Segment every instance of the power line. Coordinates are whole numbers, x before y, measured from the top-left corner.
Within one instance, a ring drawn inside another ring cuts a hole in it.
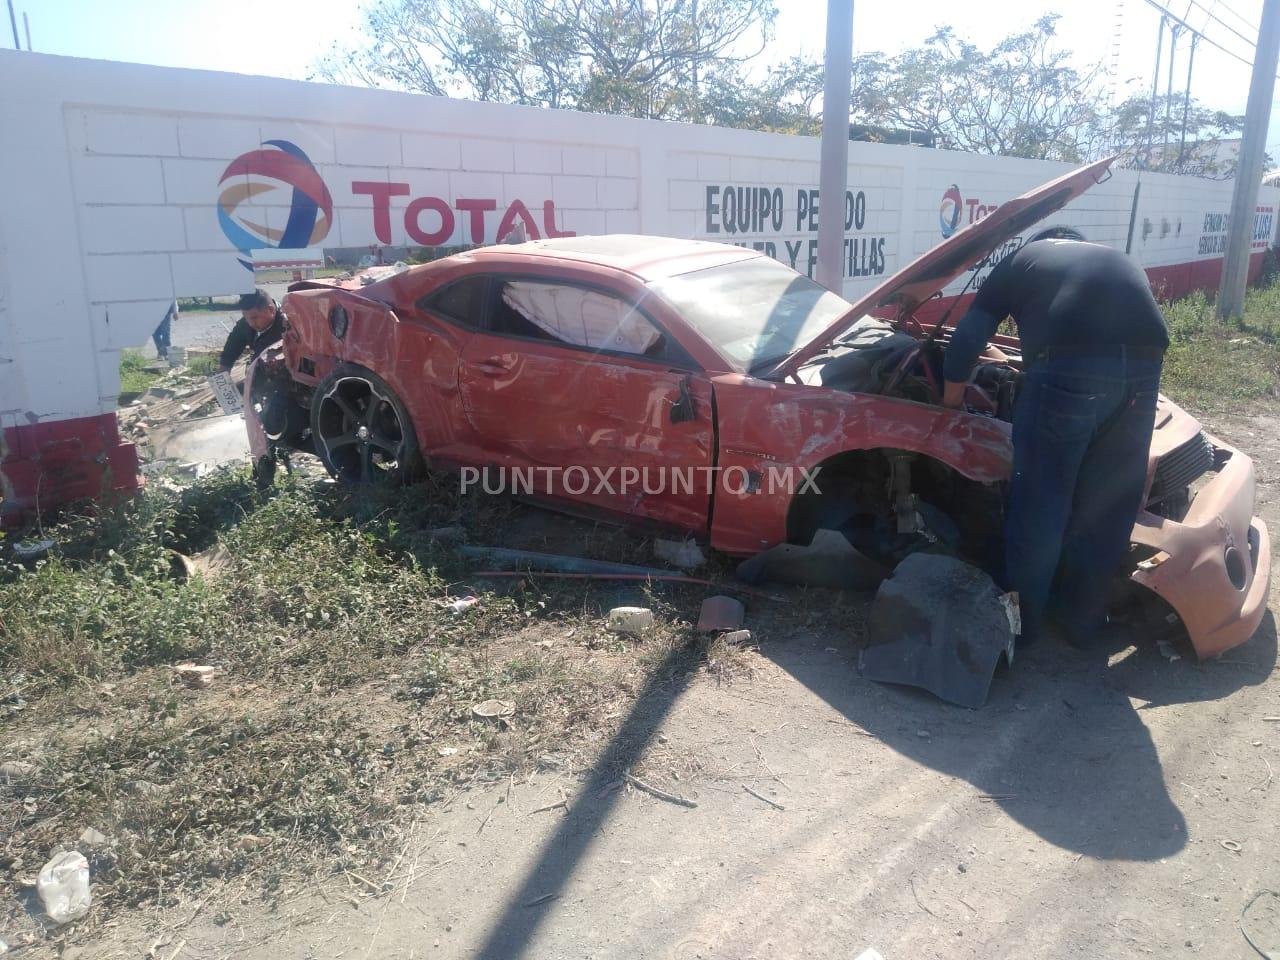
[[[1232,57],[1247,66],[1252,67],[1252,62],[1229,50],[1190,25],[1184,20],[1178,17],[1155,0],[1145,0],[1146,3],[1160,12],[1175,23],[1186,29],[1220,51]]]
[[[1215,0],[1215,6],[1220,6],[1229,13],[1230,13],[1248,29],[1256,34],[1258,30],[1258,25],[1253,23],[1248,19],[1242,16],[1231,7],[1221,0]]]
[[[1219,18],[1208,8],[1204,6],[1196,0],[1189,0],[1192,6],[1198,7],[1206,13],[1210,19],[1222,26],[1226,29],[1245,42],[1252,48],[1256,47],[1255,41],[1236,30],[1224,21]]]

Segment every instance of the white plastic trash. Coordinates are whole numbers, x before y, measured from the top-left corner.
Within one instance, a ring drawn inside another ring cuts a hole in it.
[[[607,629],[613,632],[628,634],[637,634],[653,626],[654,620],[652,611],[647,608],[626,606],[612,609],[608,614]]]
[[[62,924],[79,919],[87,913],[91,904],[89,866],[85,857],[77,851],[68,851],[55,856],[40,871],[37,880],[37,894],[46,913],[55,924]]]
[[[656,557],[682,569],[696,569],[705,563],[705,557],[697,543],[692,540],[679,541],[659,538],[654,540],[653,550]]]
[[[466,596],[450,602],[446,606],[450,613],[457,615],[462,613],[478,603],[479,599],[474,596]]]

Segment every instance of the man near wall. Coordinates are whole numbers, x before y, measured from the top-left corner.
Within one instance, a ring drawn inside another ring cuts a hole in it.
[[[1124,254],[1103,245],[1088,243],[1073,229],[1057,227],[1038,235],[994,269],[954,332],[944,360],[945,406],[960,407],[976,358],[1006,317],[1014,318],[1024,351],[1025,375],[1013,415],[1014,460],[1006,518],[1006,587],[1019,593],[1023,645],[1041,636],[1047,617],[1053,616],[1069,644],[1083,648],[1104,647],[1113,640],[1105,609],[1107,587],[1123,560],[1144,490],[1163,355],[1168,345],[1167,327],[1140,266]]]
[[[249,350],[251,360],[255,358],[267,347],[281,338],[283,334],[285,316],[276,303],[263,289],[257,288],[251,293],[240,295],[238,306],[243,314],[228,336],[220,356],[219,371],[226,372]]]
[[[152,334],[152,339],[156,349],[158,359],[168,362],[171,343],[171,332],[172,324],[178,317],[178,308],[177,301],[173,299],[167,309],[164,317]]]

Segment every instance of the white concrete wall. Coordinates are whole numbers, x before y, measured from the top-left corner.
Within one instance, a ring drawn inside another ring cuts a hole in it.
[[[0,151],[0,427],[106,412],[115,406],[119,350],[145,342],[172,297],[235,293],[253,285],[218,220],[219,182],[232,161],[272,140],[288,141],[304,151],[331,195],[332,223],[311,246],[407,245],[427,232],[453,243],[493,242],[504,213],[518,200],[542,234],[549,202],[554,229],[579,233],[646,232],[757,245],[807,273],[818,221],[807,214],[818,183],[818,142],[813,139],[496,105],[262,78],[69,59],[0,50],[0,125],[7,147]],[[851,272],[845,295],[855,297],[942,239],[939,205],[952,184],[962,197],[961,227],[990,208],[1069,169],[1064,165],[853,142],[848,176],[856,214],[848,233]],[[1133,252],[1149,267],[1217,257],[1198,251],[1207,216],[1229,209],[1231,185],[1150,175],[1143,180]],[[1122,171],[1053,219],[1077,226],[1092,238],[1124,247],[1136,175]],[[267,230],[284,230],[293,195],[279,189],[248,197],[234,214]],[[371,190],[389,191],[385,229],[378,230]],[[741,189],[752,205],[755,219],[731,216]],[[1264,188],[1264,206],[1280,205],[1280,189]],[[446,240],[441,229],[446,215],[455,221]]]

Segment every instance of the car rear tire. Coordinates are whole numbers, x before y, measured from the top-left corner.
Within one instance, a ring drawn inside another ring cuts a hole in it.
[[[394,485],[410,482],[421,475],[423,463],[412,421],[404,405],[387,383],[371,371],[352,364],[342,364],[322,380],[314,392],[311,405],[311,430],[316,452],[330,474],[344,483]]]

